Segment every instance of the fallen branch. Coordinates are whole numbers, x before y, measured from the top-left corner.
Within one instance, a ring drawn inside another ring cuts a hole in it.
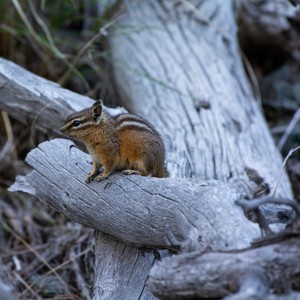
[[[218,252],[201,254],[197,252],[179,255],[175,257],[166,258],[154,266],[150,273],[148,284],[153,293],[159,297],[169,299],[189,299],[194,297],[217,298],[221,298],[230,294],[239,293],[243,294],[244,299],[250,299],[251,295],[263,299],[266,299],[262,297],[271,292],[279,294],[289,293],[292,290],[299,290],[300,286],[299,277],[300,265],[296,263],[300,258],[300,239],[297,237],[278,243],[269,245],[262,247],[240,251],[234,251],[226,253]]]
[[[272,196],[264,196],[262,197],[257,199],[247,200],[241,199],[237,200],[237,204],[243,207],[246,212],[253,210],[261,205],[269,204],[272,203],[282,205],[288,205],[292,207],[299,216],[300,214],[300,209],[299,205],[295,200],[289,199],[285,199],[275,198]]]

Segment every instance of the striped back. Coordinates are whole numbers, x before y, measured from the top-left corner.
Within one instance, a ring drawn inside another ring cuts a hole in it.
[[[120,132],[128,130],[133,130],[147,132],[156,137],[161,141],[161,139],[160,135],[157,131],[153,126],[153,125],[141,117],[133,114],[123,113],[114,117],[115,122],[114,123],[115,129]]]

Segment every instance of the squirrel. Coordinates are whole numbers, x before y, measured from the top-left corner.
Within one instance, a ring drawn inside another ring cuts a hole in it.
[[[146,176],[150,175],[161,178],[169,175],[164,163],[165,157],[165,147],[160,135],[151,124],[139,116],[127,113],[122,113],[112,117],[108,112],[104,111],[102,101],[97,100],[91,107],[72,114],[67,118],[60,130],[65,135],[82,141],[85,145],[93,160],[93,169],[89,174],[85,181],[87,184],[93,180],[101,181],[107,178],[114,171],[122,171],[124,175],[135,174]],[[99,171],[102,164],[103,172]]]

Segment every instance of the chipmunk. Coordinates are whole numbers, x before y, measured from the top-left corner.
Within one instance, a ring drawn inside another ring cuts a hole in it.
[[[107,178],[114,171],[122,171],[125,175],[134,174],[145,176],[151,175],[155,177],[168,177],[168,172],[164,164],[165,156],[165,148],[161,137],[154,127],[148,122],[142,118],[134,114],[124,113],[114,116],[103,110],[102,101],[96,101],[91,107],[75,113],[69,116],[60,130],[63,134],[81,141],[84,143],[93,160],[93,169],[86,179],[86,184],[94,180],[101,181]],[[98,172],[102,164],[104,172]]]

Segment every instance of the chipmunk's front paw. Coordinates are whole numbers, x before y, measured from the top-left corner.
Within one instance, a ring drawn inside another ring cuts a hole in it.
[[[93,181],[93,179],[94,181],[96,177],[99,173],[99,170],[92,170],[88,175],[86,179],[85,178],[85,183],[89,183]]]
[[[89,174],[87,178],[85,179],[85,183],[89,183],[93,181],[95,179],[95,175],[93,175]]]

